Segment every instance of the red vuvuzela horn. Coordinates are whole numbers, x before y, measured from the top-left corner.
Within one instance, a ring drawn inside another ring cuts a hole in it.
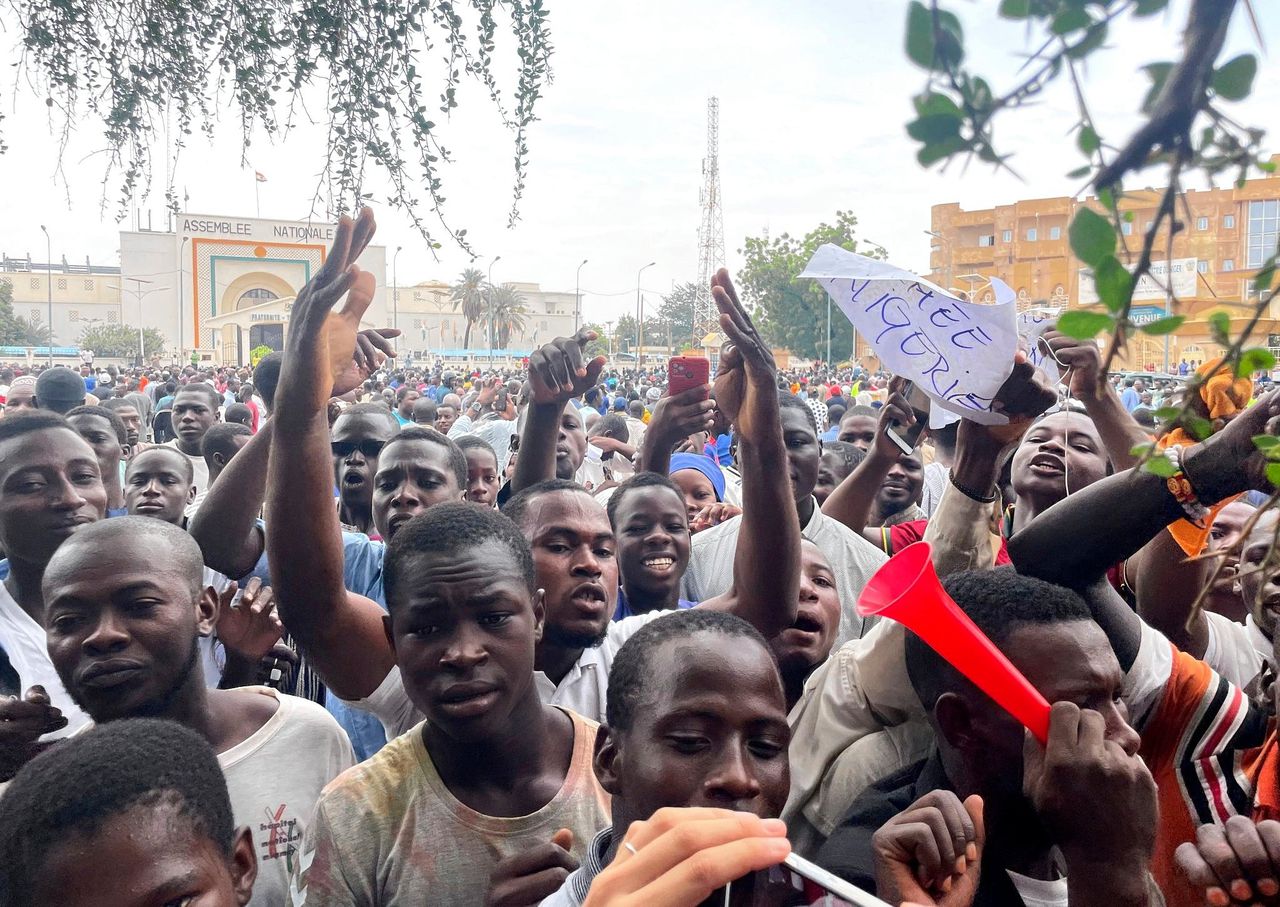
[[[857,605],[858,615],[887,617],[897,621],[917,635],[962,674],[1016,718],[1044,744],[1047,738],[1050,705],[944,591],[932,564],[930,544],[919,542],[910,545],[894,556],[879,569],[864,588]]]

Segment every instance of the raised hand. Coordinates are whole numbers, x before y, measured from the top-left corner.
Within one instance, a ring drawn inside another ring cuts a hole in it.
[[[1198,828],[1196,842],[1183,843],[1176,850],[1175,859],[1179,868],[1193,886],[1200,890],[1207,904],[1226,905],[1230,903],[1272,905],[1280,904],[1280,822],[1265,820],[1255,824],[1249,817],[1233,816],[1227,819],[1225,826],[1205,825]]]
[[[1251,488],[1266,492],[1275,490],[1266,477],[1267,458],[1254,444],[1253,438],[1259,434],[1280,435],[1280,389],[1264,395],[1253,405],[1227,423],[1225,427],[1204,442],[1194,457],[1189,454],[1183,466],[1202,503],[1213,504],[1237,492]]]
[[[712,279],[712,294],[720,313],[720,326],[729,338],[722,350],[714,386],[716,405],[732,423],[740,438],[752,442],[760,441],[762,430],[776,426],[780,421],[775,362],[771,351],[759,334],[738,297],[726,269],[721,268]]]
[[[588,360],[584,348],[598,336],[594,331],[584,328],[571,338],[557,338],[533,352],[529,359],[529,379],[532,401],[535,405],[546,404],[563,404],[572,398],[581,395],[596,384],[607,360],[603,355]]]
[[[390,343],[390,339],[401,335],[401,330],[393,328],[381,328],[359,331],[355,351],[345,370],[335,378],[331,394],[335,397],[339,397],[362,386],[364,381],[388,359],[397,355]]]
[[[905,395],[908,381],[899,375],[890,380],[887,397],[878,417],[878,423],[872,452],[879,458],[896,463],[903,451],[887,436],[886,429],[892,428],[900,436],[906,436],[918,421]]]
[[[255,576],[249,580],[239,601],[233,605],[238,585],[232,582],[219,594],[219,614],[216,626],[217,637],[229,651],[250,662],[260,662],[282,638],[283,626],[276,614],[274,594],[269,586],[264,586],[260,578]]]
[[[1094,866],[1108,864],[1119,870],[1127,868],[1144,874],[1153,850],[1158,817],[1155,782],[1136,750],[1137,734],[1132,735],[1133,752],[1128,752],[1118,741],[1106,739],[1105,718],[1094,710],[1082,709],[1072,702],[1061,701],[1052,704],[1047,741],[1044,749],[1028,731],[1024,748],[1023,791],[1049,835],[1067,859],[1069,878],[1074,871],[1071,864]]]
[[[374,234],[375,224],[371,209],[361,209],[355,221],[345,215],[340,219],[332,247],[324,264],[295,300],[291,315],[288,351],[284,359],[276,399],[277,409],[286,412],[293,410],[305,416],[323,412],[335,387],[351,382],[360,370],[352,371],[358,345],[360,319],[372,301],[376,286],[373,273],[361,270],[355,262]],[[346,301],[341,310],[334,312],[333,307],[346,296]]]
[[[1045,331],[1042,338],[1061,365],[1071,369],[1069,389],[1076,398],[1096,397],[1100,389],[1099,378],[1101,371],[1101,355],[1097,344],[1090,340],[1080,340],[1061,333],[1054,328]]]
[[[549,843],[528,848],[497,863],[491,875],[489,895],[486,901],[487,907],[524,907],[538,903],[556,892],[570,873],[578,867],[578,861],[569,852],[574,838],[570,829],[559,829]]]
[[[877,892],[881,898],[895,904],[905,901],[919,905],[937,905],[941,907],[968,907],[976,894],[980,875],[982,850],[985,840],[982,798],[974,794],[962,802],[951,791],[937,790],[927,794],[883,826],[873,835],[872,844],[875,862]]]
[[[709,432],[713,429],[715,404],[709,397],[709,388],[705,386],[690,388],[678,394],[661,398],[654,408],[645,436],[647,446],[649,438],[657,438],[670,449],[681,439],[698,432]]]
[[[742,514],[741,508],[729,503],[718,502],[701,508],[690,521],[690,532],[695,533],[717,525],[727,520]]]
[[[44,747],[37,742],[42,735],[65,728],[68,722],[59,709],[53,706],[47,692],[42,686],[37,685],[30,688],[22,698],[14,696],[0,698],[0,780],[8,780],[28,761]]]

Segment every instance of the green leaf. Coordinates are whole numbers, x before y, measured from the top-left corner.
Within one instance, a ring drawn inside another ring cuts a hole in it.
[[[1183,420],[1188,431],[1198,440],[1204,440],[1211,436],[1214,432],[1213,424],[1207,419],[1189,413]]]
[[[1168,0],[1138,0],[1134,9],[1134,14],[1138,16],[1145,16],[1152,15],[1165,9],[1168,4]]]
[[[1084,37],[1075,44],[1069,47],[1066,52],[1067,56],[1073,59],[1082,59],[1102,45],[1108,34],[1108,24],[1104,19],[1092,24],[1087,30]]]
[[[948,95],[938,92],[929,91],[915,97],[913,101],[918,116],[923,117],[929,115],[948,115],[959,118],[964,116],[962,109]]]
[[[1111,330],[1115,327],[1115,319],[1110,315],[1105,313],[1077,310],[1065,311],[1059,318],[1057,324],[1057,330],[1066,335],[1078,339],[1090,339],[1100,332]]]
[[[1129,301],[1132,290],[1132,275],[1122,266],[1114,255],[1108,254],[1093,270],[1095,289],[1101,302],[1111,313],[1118,313]]]
[[[1273,281],[1277,267],[1276,263],[1272,261],[1259,270],[1255,275],[1252,282],[1253,288],[1259,292],[1269,290]]]
[[[1178,328],[1185,320],[1185,316],[1167,316],[1139,326],[1139,331],[1151,335],[1159,336],[1170,333]]]
[[[1229,61],[1214,72],[1211,82],[1214,91],[1219,97],[1229,100],[1240,101],[1249,95],[1257,70],[1257,60],[1253,54],[1242,54]]]
[[[1177,418],[1181,412],[1181,408],[1176,406],[1168,406],[1155,410],[1154,417],[1159,421],[1169,421]]]
[[[1274,486],[1280,486],[1280,463],[1271,463],[1266,466],[1265,473],[1267,481]]]
[[[1100,144],[1099,138],[1095,130],[1091,126],[1085,125],[1079,131],[1077,137],[1077,144],[1080,150],[1084,155],[1088,156],[1098,149]]]
[[[964,57],[962,26],[954,14],[941,10],[937,14],[937,28],[935,32],[933,12],[918,0],[909,3],[906,36],[906,53],[910,60],[925,69],[931,71],[957,65]]]
[[[1278,167],[1277,162],[1268,160],[1260,162],[1257,165],[1260,170],[1267,173],[1273,173],[1277,171]]]
[[[1276,358],[1267,349],[1256,347],[1244,350],[1236,370],[1237,377],[1246,378],[1258,371],[1269,371],[1276,366]]]
[[[1176,475],[1177,469],[1169,459],[1161,454],[1157,453],[1145,462],[1142,467],[1144,471],[1164,478],[1168,478]]]
[[[926,167],[940,160],[965,149],[967,145],[964,139],[957,135],[936,143],[927,144],[917,152],[917,160],[921,165]]]
[[[1069,228],[1069,238],[1072,251],[1080,260],[1091,267],[1095,267],[1108,256],[1114,253],[1116,246],[1116,236],[1111,224],[1101,215],[1089,208],[1081,208],[1077,212]]]
[[[1265,434],[1253,436],[1252,440],[1254,445],[1258,450],[1265,451],[1271,450],[1280,447],[1280,437]]]
[[[1130,450],[1130,454],[1137,459],[1142,459],[1150,455],[1156,446],[1153,443],[1147,442],[1134,445]]]
[[[1026,19],[1030,14],[1030,0],[1002,0],[998,10],[1001,17],[1012,19]]]
[[[1064,35],[1074,31],[1088,27],[1094,21],[1082,7],[1073,7],[1069,6],[1054,17],[1051,26],[1052,33],[1056,35]]]
[[[1216,337],[1226,338],[1230,328],[1230,317],[1227,312],[1217,311],[1209,315],[1207,319],[1210,325],[1212,331]]]
[[[907,125],[906,130],[909,136],[925,144],[931,144],[944,141],[953,136],[959,136],[962,120],[958,115],[940,114],[933,114],[920,117]]]
[[[1114,192],[1111,187],[1105,187],[1099,190],[1097,198],[1099,202],[1106,209],[1114,212],[1116,209],[1116,204]]]
[[[906,52],[909,60],[930,71],[934,65],[934,45],[932,17],[925,5],[917,0],[913,0],[909,5],[906,33]]]
[[[1085,176],[1091,173],[1092,169],[1092,165],[1086,165],[1069,172],[1066,176],[1069,179],[1077,179]]]

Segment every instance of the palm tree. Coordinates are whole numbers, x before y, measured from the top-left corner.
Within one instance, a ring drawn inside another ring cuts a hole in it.
[[[508,286],[492,287],[493,323],[497,338],[497,348],[507,349],[512,333],[522,333],[525,328],[525,315],[527,311],[524,298]]]
[[[39,346],[52,345],[53,336],[50,326],[43,324],[38,317],[17,316],[13,321],[19,335],[17,345],[24,345]]]
[[[479,320],[484,312],[486,300],[486,286],[484,273],[478,269],[470,268],[464,270],[458,283],[452,286],[450,293],[453,310],[457,311],[460,304],[466,323],[463,347],[469,349],[469,340],[472,324]]]

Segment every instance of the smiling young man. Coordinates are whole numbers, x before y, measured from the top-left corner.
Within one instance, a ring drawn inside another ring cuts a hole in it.
[[[97,523],[61,545],[44,574],[48,655],[69,695],[98,724],[126,718],[159,717],[183,723],[204,737],[219,755],[237,821],[251,826],[261,865],[253,904],[282,906],[303,830],[322,787],[354,761],[350,745],[338,724],[318,705],[262,687],[222,690],[208,689],[199,665],[199,639],[209,636],[217,620],[218,599],[204,583],[200,548],[185,532],[161,520],[126,516]],[[167,552],[161,561],[151,555],[157,549]]]
[[[617,556],[620,580],[614,619],[618,620],[636,614],[693,607],[696,603],[679,598],[679,584],[688,563],[690,535],[686,503],[680,489],[667,477],[645,471],[622,484],[609,499],[607,511],[617,542]]]
[[[0,423],[0,544],[7,555],[5,576],[0,591],[0,652],[7,670],[1,672],[9,681],[0,700],[0,778],[8,778],[39,749],[39,738],[51,739],[76,731],[89,720],[65,690],[49,658],[44,627],[46,611],[41,582],[50,558],[70,536],[105,516],[106,498],[95,454],[62,417],[50,412],[35,410],[7,416]]]

